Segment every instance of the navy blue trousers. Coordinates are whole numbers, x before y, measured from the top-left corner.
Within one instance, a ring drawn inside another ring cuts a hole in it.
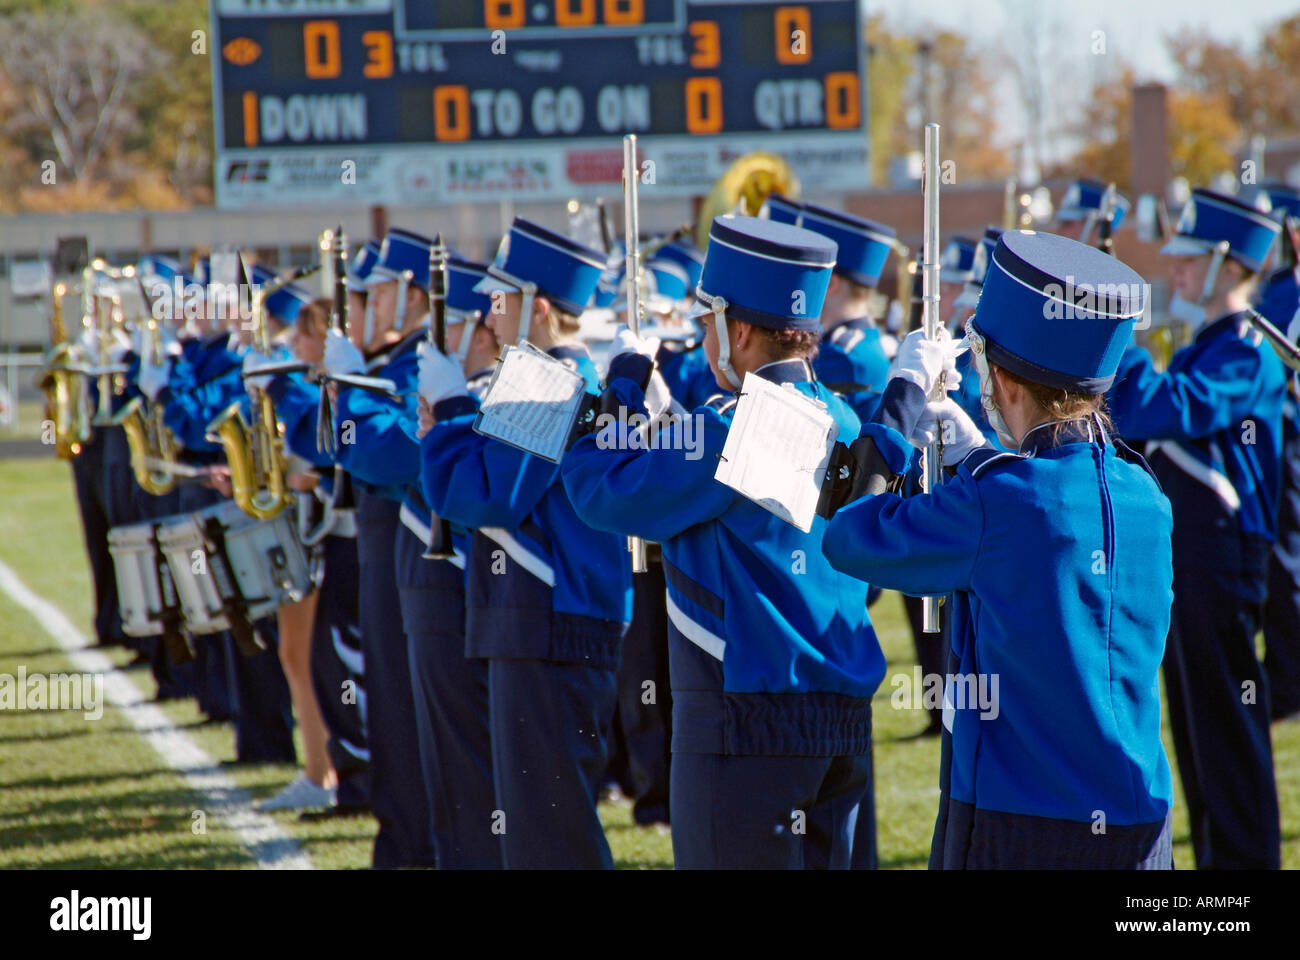
[[[240,653],[234,646],[234,639],[228,639],[232,686],[237,698],[235,713],[236,756],[239,761],[295,764],[297,760],[293,736],[293,720],[291,694],[277,653],[278,637],[276,621],[273,616],[256,622],[255,627],[268,647],[250,656]]]
[[[502,843],[504,865],[508,868],[612,868],[614,862],[597,813],[597,798],[607,766],[606,740],[617,697],[616,671],[594,669],[585,665],[547,661],[492,659],[489,666],[493,768],[497,806],[493,823]]]
[[[367,730],[371,761],[371,808],[380,825],[371,862],[378,869],[436,865],[428,794],[421,765],[407,642],[402,625],[394,557],[394,543],[399,525],[399,503],[357,489],[358,552],[360,583],[360,617],[366,677]]]
[[[395,550],[403,620],[406,629],[421,758],[432,809],[434,842],[439,869],[489,869],[502,867],[501,841],[491,828],[496,805],[492,769],[487,661],[465,657],[465,571],[445,560],[424,560],[425,543],[405,526],[398,527]]]
[[[1079,822],[985,810],[942,794],[929,869],[1082,869],[1105,870],[1173,870],[1171,825],[1168,816],[1163,822],[1137,825],[1107,825],[1105,833],[1094,833],[1092,822]]]
[[[672,836],[675,865],[679,869],[848,869],[852,864],[859,805],[870,784],[870,757],[745,756],[677,752],[672,762]]]
[[[617,765],[611,760],[611,770],[633,802],[633,819],[640,825],[669,822],[669,784],[672,702],[668,664],[668,627],[663,563],[650,561],[646,573],[634,575],[634,613],[624,639],[618,677],[618,703],[611,737],[620,755]]]
[[[337,801],[340,806],[361,807],[370,804],[370,758],[365,726],[364,658],[362,653],[358,603],[359,571],[356,539],[327,535],[322,542],[324,572],[313,630],[310,665],[313,686],[329,736],[328,752],[338,780]]]
[[[1278,538],[1269,559],[1268,594],[1264,610],[1263,628],[1266,648],[1264,666],[1268,680],[1271,717],[1277,719],[1300,712],[1300,434],[1292,417],[1283,417],[1283,475],[1278,517]]]
[[[1263,869],[1280,867],[1280,822],[1271,746],[1268,698],[1262,668],[1255,651],[1255,636],[1259,625],[1269,545],[1257,537],[1243,537],[1221,541],[1203,561],[1214,560],[1218,567],[1174,568],[1174,604],[1164,666],[1172,733],[1189,814],[1192,841],[1199,869]],[[1179,525],[1175,524],[1173,546],[1175,558],[1193,556],[1180,548]]]
[[[124,638],[121,627],[114,566],[107,539],[109,529],[112,525],[104,499],[103,466],[106,428],[94,428],[91,439],[84,446],[81,453],[71,461],[75,490],[81,517],[84,541],[90,566],[95,599],[95,635],[98,643],[104,645],[121,643]]]

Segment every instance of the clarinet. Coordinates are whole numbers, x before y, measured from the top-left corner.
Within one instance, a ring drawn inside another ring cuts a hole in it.
[[[427,341],[443,354],[447,354],[446,337],[446,252],[439,232],[430,250],[429,306],[431,319]],[[435,526],[431,531],[429,545],[421,558],[432,560],[450,558],[455,555],[450,521],[439,517]]]
[[[333,301],[330,319],[331,328],[345,336],[349,334],[347,275],[347,239],[340,224],[333,233],[329,254],[333,268]],[[338,452],[334,432],[333,411],[325,385],[322,381],[318,407],[317,434],[317,450],[333,456]]]

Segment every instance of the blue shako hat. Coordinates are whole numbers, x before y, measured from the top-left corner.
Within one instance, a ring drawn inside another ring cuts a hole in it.
[[[688,240],[679,240],[667,244],[660,248],[655,255],[654,260],[671,261],[679,265],[686,273],[688,280],[688,289],[686,295],[688,297],[698,283],[703,270],[705,256],[701,250]]]
[[[476,291],[475,287],[487,276],[487,265],[450,255],[447,259],[447,284],[446,297],[447,319],[451,322],[461,322],[468,315],[477,312],[485,317],[491,309],[491,297]]]
[[[432,240],[420,234],[400,228],[389,228],[380,247],[379,256],[367,278],[370,285],[394,281],[409,272],[410,276],[409,284],[427,292],[429,279],[429,260]]]
[[[712,314],[719,345],[717,367],[734,388],[739,388],[742,381],[730,363],[730,342],[725,319],[731,317],[768,329],[821,330],[820,316],[837,251],[835,241],[809,230],[768,219],[726,215],[713,219],[703,271],[695,292],[703,307],[696,315]]]
[[[896,231],[891,227],[840,211],[804,203],[797,225],[816,232],[834,241],[838,249],[834,272],[866,287],[876,287],[896,237]]]
[[[1067,189],[1054,218],[1059,222],[1076,221],[1086,219],[1089,213],[1096,213],[1100,211],[1108,184],[1093,179],[1079,179],[1072,183]],[[1115,213],[1112,222],[1112,229],[1118,229],[1130,207],[1130,202],[1123,194],[1116,193]]]
[[[800,201],[790,199],[778,194],[771,194],[766,199],[763,209],[766,213],[767,218],[775,222],[797,225],[804,206]]]
[[[718,300],[725,300],[726,315],[767,329],[821,330],[820,315],[836,254],[836,242],[809,230],[760,218],[725,215],[714,218],[703,271],[696,290],[697,297],[711,309]]]
[[[1281,229],[1281,225],[1266,213],[1231,196],[1198,187],[1193,190],[1181,213],[1174,235],[1160,252],[1171,255],[1196,255],[1212,253],[1220,243],[1227,243],[1226,255],[1253,272],[1261,269]]]
[[[979,242],[973,250],[969,277],[962,291],[957,297],[955,302],[958,307],[973,309],[978,301],[987,272],[991,256],[1003,231],[1001,227],[987,226]]]
[[[1268,194],[1275,217],[1279,212],[1288,217],[1300,217],[1300,189],[1278,181],[1271,181],[1261,184],[1261,189]]]
[[[356,252],[348,266],[346,281],[349,289],[359,293],[366,292],[366,281],[372,272],[379,259],[380,253],[380,242],[371,239]]]
[[[504,238],[494,261],[488,268],[488,275],[475,287],[479,293],[514,292],[544,296],[563,312],[576,316],[581,315],[591,301],[598,281],[608,265],[605,254],[521,217],[516,217]]]
[[[941,283],[968,283],[972,278],[977,245],[976,241],[964,236],[952,236],[944,247],[939,260]]]
[[[1146,286],[1141,276],[1122,262],[1089,245],[1053,234],[1019,230],[1003,232],[993,251],[979,301],[970,323],[973,332],[984,339],[982,349],[988,360],[1021,377],[1054,388],[1093,394],[1108,391],[1135,323],[1146,307]]]
[[[264,305],[268,313],[287,325],[294,323],[301,308],[311,302],[313,298],[311,293],[296,284],[289,284],[267,297]],[[258,287],[265,286],[277,281],[277,273],[259,265],[254,265],[252,269],[252,282]]]

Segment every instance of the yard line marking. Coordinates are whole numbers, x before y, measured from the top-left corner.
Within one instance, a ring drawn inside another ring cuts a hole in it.
[[[6,563],[0,560],[0,589],[33,617],[66,654],[75,671],[103,675],[106,702],[120,709],[138,732],[143,735],[168,766],[182,775],[190,788],[201,795],[213,819],[233,831],[261,869],[313,869],[312,860],[275,820],[253,809],[251,796],[217,766],[216,761],[154,704],[145,701],[142,691],[102,653],[87,647],[87,640],[58,608],[30,589]]]

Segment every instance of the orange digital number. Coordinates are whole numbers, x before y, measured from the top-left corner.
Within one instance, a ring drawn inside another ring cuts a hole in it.
[[[465,85],[436,86],[433,92],[433,103],[435,138],[440,141],[463,141],[469,139],[469,100],[468,89]]]
[[[604,24],[617,26],[628,25],[640,25],[644,20],[644,0],[604,0]]]
[[[393,73],[393,43],[391,33],[384,30],[371,30],[363,33],[361,38],[367,54],[367,59],[363,68],[363,74],[368,78],[384,78],[391,77]]]
[[[257,147],[259,138],[258,113],[258,102],[256,92],[246,91],[242,95],[242,103],[244,143],[246,147]]]
[[[303,23],[304,62],[306,77],[314,79],[327,79],[339,77],[341,71],[341,57],[338,22],[330,20],[314,20]]]
[[[694,135],[704,135],[715,134],[721,131],[723,123],[722,104],[722,87],[719,77],[689,77],[685,83],[685,115],[687,132]]]
[[[809,9],[803,6],[777,7],[774,16],[775,54],[778,64],[801,64],[809,62],[812,54],[812,42]]]
[[[845,129],[859,127],[861,122],[860,105],[860,87],[858,74],[851,72],[834,72],[826,75],[824,82],[826,124],[830,129]]]
[[[484,18],[485,26],[490,29],[510,29],[524,26],[526,13],[525,6],[525,0],[484,0]]]
[[[557,0],[555,11],[556,22],[558,26],[573,27],[583,27],[592,25],[595,21],[596,9],[596,0]]]
[[[694,42],[694,49],[690,56],[690,67],[697,69],[712,69],[720,64],[720,44],[718,23],[714,21],[694,21],[689,24],[689,32]]]

